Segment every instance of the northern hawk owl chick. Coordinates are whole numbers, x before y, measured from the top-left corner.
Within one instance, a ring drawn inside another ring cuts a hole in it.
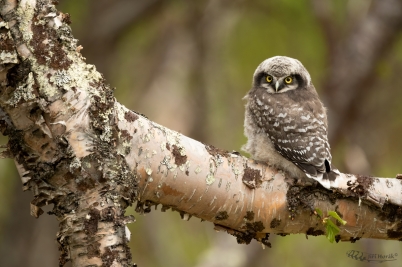
[[[288,173],[294,177],[301,177],[305,175],[316,180],[325,187],[329,189],[334,182],[339,172],[331,166],[331,155],[327,135],[327,120],[326,111],[311,81],[311,77],[299,60],[282,56],[276,56],[263,61],[257,68],[254,74],[252,88],[245,97],[247,101],[245,116],[245,134],[249,141],[243,146],[243,150],[251,155],[253,159],[266,162]]]

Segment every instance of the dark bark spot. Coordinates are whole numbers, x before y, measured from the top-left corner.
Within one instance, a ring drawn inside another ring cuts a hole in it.
[[[380,212],[379,217],[382,220],[387,220],[391,222],[392,223],[396,221],[402,221],[402,207],[397,206],[392,204],[386,203],[382,208]]]
[[[225,220],[229,218],[229,216],[227,212],[225,211],[220,211],[220,213],[219,211],[215,217],[216,220]]]
[[[219,155],[224,157],[228,157],[230,153],[228,151],[217,148],[211,145],[205,145],[205,147],[209,154],[213,156],[217,156]]]
[[[87,248],[87,254],[88,258],[97,257],[101,256],[100,255],[100,243],[98,242],[92,242],[94,243],[90,243]]]
[[[270,234],[268,233],[264,236],[266,237],[261,238],[261,240],[259,240],[260,242],[270,248],[272,247],[271,243],[268,241],[269,237]]]
[[[54,206],[52,210],[53,211],[49,211],[48,214],[53,214],[57,216],[57,217],[61,217],[65,215],[66,214],[78,209],[79,204],[75,194],[68,194],[68,195],[55,198],[52,203],[54,203]]]
[[[392,230],[391,229],[387,230],[387,236],[390,238],[396,239],[397,238],[402,238],[402,222],[400,222],[396,225],[396,229]]]
[[[277,233],[278,236],[280,236],[284,237],[289,235],[291,234],[285,233]]]
[[[69,25],[72,23],[71,17],[69,13],[64,13],[63,16],[63,22],[64,22]]]
[[[356,241],[360,240],[360,237],[350,237],[350,241],[351,243],[355,243]]]
[[[8,126],[8,123],[7,123],[5,118],[0,118],[0,133],[2,133],[2,135],[7,136],[9,135],[11,131],[10,130]]]
[[[252,169],[247,166],[244,171],[243,177],[242,179],[243,183],[247,185],[248,187],[253,189],[260,186],[262,182],[262,177],[260,171],[261,170],[258,170]]]
[[[189,221],[192,216],[192,215],[187,213],[183,211],[178,211],[182,220],[184,220]],[[186,215],[187,215],[189,216],[185,218]]]
[[[59,237],[57,241],[60,243],[59,248],[60,253],[59,262],[59,266],[64,266],[70,259],[70,255],[69,246],[66,244],[64,243],[67,241],[61,241]],[[64,235],[60,235],[60,237],[62,236]]]
[[[128,141],[129,141],[133,138],[127,130],[122,130],[121,133],[121,137]]]
[[[11,38],[6,34],[2,34],[0,40],[0,51],[8,51],[10,52],[15,50],[14,43],[13,39]]]
[[[250,222],[246,223],[246,227],[249,232],[255,233],[263,231],[265,228],[262,222],[260,221],[256,221],[258,222],[252,222],[252,223]]]
[[[102,221],[111,222],[113,222],[115,218],[115,213],[116,213],[113,207],[108,207],[104,209],[103,209],[100,214],[101,214],[101,217],[100,217]]]
[[[171,208],[170,206],[166,205],[162,205],[161,210],[161,212],[165,212]]]
[[[27,60],[21,63],[16,65],[10,69],[7,73],[7,77],[8,85],[12,87],[17,87],[17,84],[26,79],[26,78],[31,71],[31,63]]]
[[[254,235],[249,233],[248,233],[237,232],[233,235],[236,236],[237,243],[240,244],[249,244],[254,237]]]
[[[132,122],[136,121],[139,117],[135,113],[131,111],[127,111],[124,116],[124,117],[128,122]]]
[[[244,216],[244,219],[248,221],[250,221],[254,219],[254,212],[252,211],[247,211],[246,214],[246,216]]]
[[[281,221],[282,220],[278,219],[274,218],[271,222],[270,224],[270,228],[273,229],[280,225]]]
[[[38,127],[39,128],[37,128],[31,132],[32,136],[38,138],[44,138],[46,136],[44,132]]]
[[[119,250],[111,250],[110,248],[106,248],[104,253],[101,256],[102,261],[103,265],[102,266],[108,267],[112,266],[112,265],[115,260],[116,260],[118,263],[120,258],[119,255]]]
[[[250,223],[246,223],[246,228],[244,232],[238,231],[224,227],[225,226],[219,226],[222,228],[226,228],[228,233],[236,237],[237,242],[240,244],[249,244],[253,238],[254,239],[255,239],[267,246],[271,248],[271,244],[272,243],[268,242],[269,234],[265,234],[259,233],[258,238],[256,233],[265,229],[262,222],[258,222]]]
[[[318,236],[326,234],[324,232],[324,231],[317,229],[319,230],[315,230],[313,229],[315,228],[311,227],[306,231],[306,235]]]
[[[33,19],[33,23],[31,25],[33,36],[30,44],[34,50],[32,52],[37,60],[38,63],[42,65],[47,65],[54,69],[68,69],[72,62],[67,56],[67,55],[63,49],[62,41],[59,37],[55,29],[49,28],[44,25],[38,23],[38,19]]]
[[[49,145],[49,143],[46,143],[40,146],[41,151],[42,150],[45,150]],[[46,153],[49,153],[49,151],[46,151]]]
[[[106,178],[103,174],[101,174],[98,180],[99,182],[103,184],[107,182],[109,180],[107,179]]]
[[[75,179],[74,173],[73,175],[71,172],[67,172],[64,176],[65,181],[69,182],[70,181],[74,179]]]
[[[77,183],[77,189],[82,192],[86,192],[89,189],[91,189],[95,187],[95,183],[93,179],[89,176],[85,176],[87,177],[84,177],[80,180]]]
[[[348,190],[353,193],[352,194],[362,197],[367,195],[367,191],[373,183],[374,182],[374,178],[372,177],[361,175],[356,175],[357,179],[356,181],[352,183],[353,182],[348,181],[347,183],[348,187],[349,185]]]
[[[297,214],[301,213],[304,209],[312,213],[313,215],[315,207],[316,200],[326,201],[330,201],[333,205],[338,199],[346,198],[342,194],[335,192],[330,192],[327,190],[322,190],[322,187],[319,185],[318,187],[312,186],[301,187],[297,186],[290,186],[287,192],[287,203],[291,218],[293,220]]]
[[[89,236],[92,236],[96,234],[98,230],[98,222],[100,218],[100,214],[99,210],[95,209],[91,209],[88,214],[88,218],[84,218],[84,229],[85,233]]]
[[[178,147],[175,145],[173,145],[173,149],[172,153],[174,157],[175,160],[175,164],[178,166],[180,166],[186,163],[187,161],[187,155],[181,155],[179,147]]]

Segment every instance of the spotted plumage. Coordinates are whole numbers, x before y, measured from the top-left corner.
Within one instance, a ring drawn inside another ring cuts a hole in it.
[[[305,68],[298,60],[286,57],[278,56],[266,60],[259,65],[254,74],[253,87],[246,96],[245,134],[248,138],[248,143],[242,148],[257,160],[267,162],[272,165],[287,172],[294,177],[300,177],[305,174],[321,183],[324,187],[329,188],[335,182],[337,173],[331,166],[331,155],[327,135],[327,118],[325,108],[319,99],[318,95],[311,81],[311,77]]]

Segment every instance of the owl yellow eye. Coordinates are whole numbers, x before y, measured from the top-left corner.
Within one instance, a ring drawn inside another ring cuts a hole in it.
[[[292,83],[293,80],[292,77],[288,76],[289,77],[286,77],[284,81],[285,81],[286,84],[288,84]]]
[[[273,79],[272,76],[268,75],[267,74],[266,81],[269,83],[271,83]]]

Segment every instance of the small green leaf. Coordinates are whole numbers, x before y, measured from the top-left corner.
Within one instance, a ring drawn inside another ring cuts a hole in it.
[[[332,243],[335,241],[335,237],[340,231],[338,227],[330,220],[327,220],[325,226],[326,224],[326,236],[328,240]]]
[[[315,211],[320,217],[321,219],[323,216],[323,212],[318,208],[316,208]]]
[[[335,211],[328,211],[328,215],[333,217],[334,218],[343,225],[345,225],[347,222],[340,217]]]

